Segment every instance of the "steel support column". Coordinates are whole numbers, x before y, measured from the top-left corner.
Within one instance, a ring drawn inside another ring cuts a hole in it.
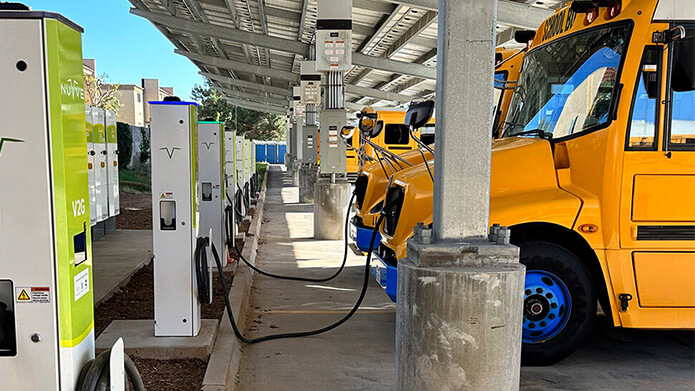
[[[469,237],[486,235],[488,225],[492,113],[495,33],[495,0],[441,0],[440,7],[447,7],[439,16],[436,111],[437,115],[437,131],[435,135],[437,149],[434,173],[434,197],[433,232],[434,240],[454,240]]]
[[[512,245],[491,243],[485,237],[489,212],[492,104],[496,13],[497,0],[439,0],[437,88],[436,104],[437,122],[434,180],[434,209],[432,230],[420,224],[414,229],[414,237],[408,241],[407,256],[398,262],[396,333],[397,389],[406,391],[465,390],[499,390],[510,391],[519,389],[524,267],[518,261],[518,248]]]

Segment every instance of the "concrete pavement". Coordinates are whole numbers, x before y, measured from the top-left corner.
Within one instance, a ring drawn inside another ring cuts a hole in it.
[[[356,390],[388,388],[394,377],[393,359],[395,306],[391,303],[375,282],[370,279],[368,292],[361,310],[346,323],[333,331],[317,336],[273,341],[244,346],[238,386],[240,390],[349,389]],[[352,306],[359,295],[364,275],[364,259],[348,251],[348,266],[338,278],[324,283],[308,283],[273,279],[256,274],[251,297],[251,311],[247,335],[253,337],[269,334],[309,330],[323,327],[341,318]],[[275,273],[316,278],[331,275],[340,264],[343,254],[343,241],[318,241],[313,239],[313,204],[298,204],[298,187],[292,187],[291,178],[276,167],[272,167],[269,176],[264,223],[261,229],[257,266]]]
[[[92,249],[93,267],[94,302],[96,306],[111,297],[116,290],[127,283],[132,275],[152,259],[152,230],[118,230],[95,242]]]

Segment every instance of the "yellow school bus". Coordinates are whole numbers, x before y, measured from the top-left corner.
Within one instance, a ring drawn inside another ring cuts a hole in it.
[[[360,159],[359,151],[361,146],[360,143],[360,138],[359,131],[356,127],[353,131],[352,136],[349,141],[345,141],[348,143],[348,147],[346,150],[346,172],[348,177],[352,182],[356,179],[362,166]]]
[[[362,112],[377,114],[375,129],[370,137],[371,142],[395,154],[400,154],[417,148],[417,144],[410,136],[408,127],[404,123],[406,110],[398,108],[380,108],[364,107]],[[347,171],[348,177],[356,177],[365,164],[365,157],[378,158],[378,154],[371,145],[366,144],[361,140],[359,130],[356,129],[352,137],[351,144],[352,148],[348,148],[346,152]],[[421,138],[425,144],[432,144],[434,140],[434,119],[432,119],[429,124],[415,132],[416,136]],[[356,151],[361,151],[365,155],[360,158],[360,154]]]
[[[541,25],[525,57],[501,138],[492,142],[490,222],[511,227],[512,242],[521,248],[521,262],[526,265],[522,360],[528,364],[549,364],[567,357],[586,340],[595,319],[598,301],[615,326],[657,329],[695,329],[695,8],[677,0],[593,1],[576,1],[558,11]],[[432,222],[432,185],[428,174],[403,171],[395,174],[385,199],[395,199],[393,209],[384,210],[385,219],[381,228],[382,242],[375,253],[380,262],[393,265],[405,255],[407,241],[416,222]],[[431,212],[425,218],[419,212],[425,208]]]
[[[398,154],[417,149],[417,144],[410,136],[408,127],[404,122],[406,110],[399,108],[377,108],[365,107],[362,112],[374,112],[377,114],[376,125],[370,136],[370,141],[375,144],[393,153]],[[420,138],[426,144],[432,144],[434,141],[434,118],[432,118],[427,125],[422,128],[415,131],[415,136]],[[366,145],[364,150],[366,155],[376,159],[378,157],[376,152],[371,145]]]
[[[356,213],[351,222],[350,230],[351,236],[358,248],[364,252],[369,251],[372,231],[381,211],[388,181],[392,175],[397,171],[376,162],[363,168],[355,183],[355,192],[356,196],[355,207]],[[496,138],[506,117],[514,86],[516,82],[525,50],[519,49],[508,49],[501,46],[496,48],[495,55],[496,60],[494,80],[494,101],[495,122],[493,127],[492,136]],[[428,151],[421,152],[417,149],[399,155],[410,164],[416,165],[432,159],[432,154]],[[434,142],[433,127],[414,134],[425,133],[423,142],[434,148]],[[393,300],[395,297],[395,284],[385,290]],[[518,34],[525,37],[532,37],[534,32],[525,31]],[[377,235],[375,243],[379,243],[381,236]],[[381,286],[388,287],[385,281]],[[410,169],[406,166],[398,169]],[[434,125],[432,118],[429,123]],[[429,174],[425,168],[424,173]],[[388,277],[385,272],[384,278]]]

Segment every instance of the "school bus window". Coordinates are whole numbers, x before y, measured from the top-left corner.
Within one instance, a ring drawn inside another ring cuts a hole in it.
[[[420,139],[424,144],[429,145],[434,143],[435,131],[435,124],[428,124],[420,128]]]
[[[376,138],[381,132],[384,126],[384,122],[380,120],[380,121],[377,122],[373,129],[370,133],[369,137],[372,138]]]
[[[672,42],[672,53],[670,74],[671,78],[670,84],[671,94],[671,107],[669,150],[695,150],[695,24],[686,24],[686,38]]]
[[[493,109],[496,114],[500,106],[502,97],[506,84],[508,73],[507,71],[501,71],[499,72],[495,72],[494,77],[494,84],[493,95],[494,93],[493,101],[494,105],[495,105]]]
[[[397,145],[405,145],[409,144],[409,130],[407,125],[403,124],[386,124],[385,129],[384,141],[386,144]]]
[[[510,108],[510,113],[504,137],[518,136],[533,136],[556,139],[586,131],[600,129],[609,123],[611,119],[610,113],[619,71],[629,38],[631,27],[626,24],[616,24],[612,26],[588,30],[553,41],[529,52],[525,56],[522,73],[517,84]]]
[[[642,149],[651,150],[655,149],[656,141],[658,104],[656,104],[660,94],[660,82],[661,84],[660,71],[661,55],[662,49],[658,46],[650,46],[645,49],[639,71],[632,109],[629,125],[627,145],[628,149]]]

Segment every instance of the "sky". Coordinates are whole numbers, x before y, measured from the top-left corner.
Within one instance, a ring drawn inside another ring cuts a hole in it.
[[[85,31],[82,37],[83,51],[83,58],[96,58],[97,74],[107,73],[107,82],[112,83],[141,85],[141,78],[158,78],[162,87],[172,86],[176,95],[184,99],[190,99],[191,90],[195,84],[202,84],[203,80],[198,73],[198,68],[187,59],[173,53],[174,47],[151,23],[144,19],[129,13],[130,3],[126,0],[16,0],[28,5],[34,10],[57,12],[83,27]]]

